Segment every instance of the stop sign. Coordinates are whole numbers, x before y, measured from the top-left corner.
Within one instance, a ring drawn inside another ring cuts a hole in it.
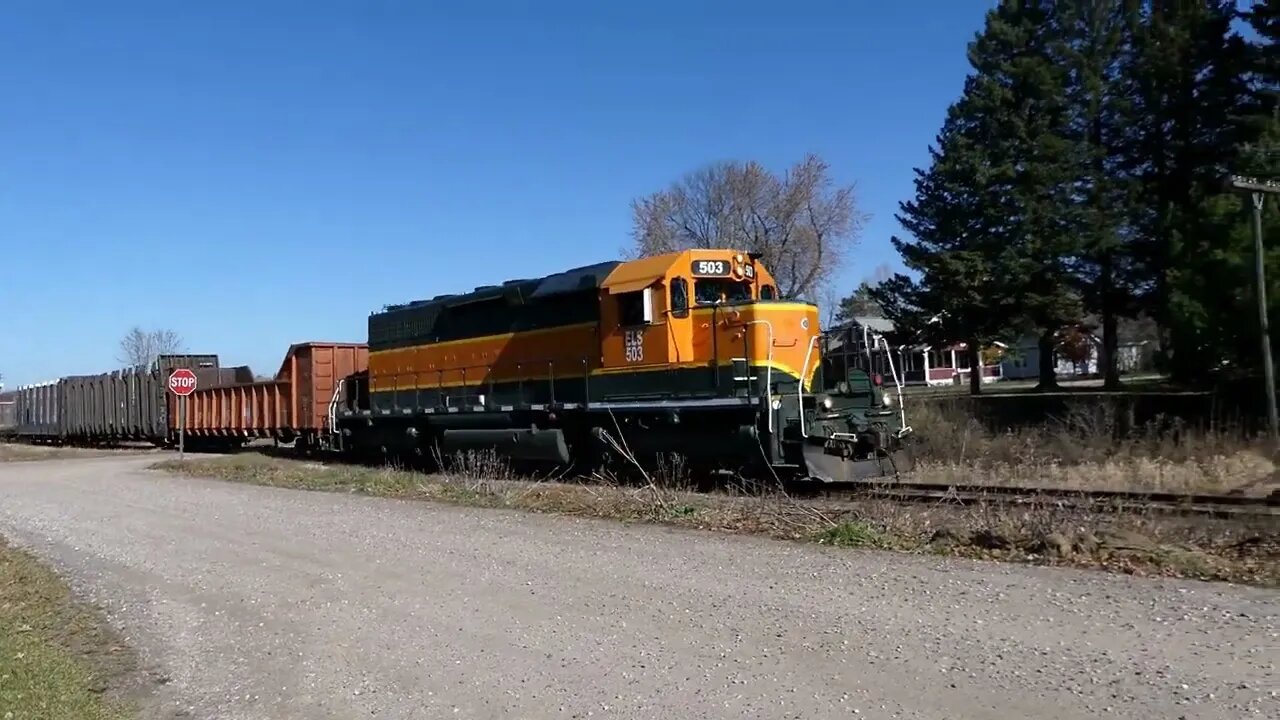
[[[180,368],[173,371],[168,381],[169,390],[179,396],[187,396],[195,391],[197,384],[197,379],[195,375],[191,370],[184,368]]]

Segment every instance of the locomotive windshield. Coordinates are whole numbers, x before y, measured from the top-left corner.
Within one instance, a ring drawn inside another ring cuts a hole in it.
[[[751,298],[750,286],[747,282],[721,278],[696,279],[695,286],[695,300],[698,305],[729,304],[749,302]]]

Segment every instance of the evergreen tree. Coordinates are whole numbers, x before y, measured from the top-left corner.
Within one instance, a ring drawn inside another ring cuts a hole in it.
[[[1127,16],[1128,41],[1119,62],[1124,99],[1117,126],[1124,129],[1115,159],[1115,173],[1129,192],[1126,216],[1127,249],[1145,281],[1136,288],[1138,298],[1163,329],[1161,345],[1176,377],[1190,378],[1220,363],[1239,322],[1230,320],[1239,303],[1234,291],[1243,285],[1239,264],[1242,248],[1222,214],[1224,203],[1239,203],[1224,195],[1223,179],[1234,161],[1240,137],[1239,116],[1244,99],[1244,43],[1229,27],[1235,13],[1230,0],[1211,0],[1196,3],[1158,2]]]
[[[1264,136],[1275,131],[1275,111],[1280,102],[1280,47],[1276,46],[1280,38],[1280,0],[1263,0],[1253,4],[1251,8],[1241,14],[1259,38],[1247,47],[1250,87],[1253,103],[1251,114],[1264,122],[1253,125],[1256,136]]]
[[[1059,329],[1081,317],[1082,310],[1070,263],[1081,251],[1077,197],[1083,157],[1080,142],[1071,132],[1071,107],[1066,93],[1070,76],[1063,58],[1063,28],[1053,2],[1024,1],[1004,3],[990,17],[984,34],[969,55],[981,82],[977,110],[992,132],[985,148],[994,176],[1000,179],[993,188],[1004,200],[1003,231],[1011,262],[1012,297],[1021,308],[1020,326],[1037,329],[1039,336],[1039,388],[1048,390],[1056,386],[1054,350]]]
[[[1240,14],[1248,23],[1257,37],[1246,46],[1246,67],[1247,99],[1241,114],[1241,146],[1232,171],[1237,174],[1272,180],[1280,179],[1280,48],[1276,45],[1280,37],[1280,0],[1263,0]],[[1231,224],[1232,246],[1244,248],[1234,266],[1242,279],[1242,292],[1232,294],[1238,301],[1236,329],[1236,362],[1246,368],[1256,369],[1260,339],[1258,332],[1254,242],[1252,223],[1252,198],[1238,193],[1230,200],[1222,200],[1218,206],[1225,223]],[[1269,314],[1274,318],[1280,309],[1280,249],[1275,247],[1274,238],[1280,237],[1280,196],[1265,197],[1263,212],[1264,261],[1269,272],[1267,292]]]
[[[963,341],[969,345],[972,393],[980,392],[980,348],[1017,330],[1035,328],[1041,337],[1041,386],[1054,385],[1053,338],[1058,329],[1079,316],[1080,308],[1068,261],[1080,253],[1074,212],[1080,154],[1069,132],[1070,113],[1065,96],[1067,70],[1062,66],[1049,2],[1001,3],[987,14],[985,28],[969,47],[968,56],[974,71],[967,79],[961,98],[950,109],[928,171],[917,170],[917,198],[902,205],[898,219],[915,239],[892,239],[907,266],[921,274],[919,282],[900,274],[874,293],[897,324],[917,328],[933,341]]]
[[[931,167],[915,170],[916,198],[900,204],[899,222],[911,233],[912,239],[891,238],[907,268],[919,274],[919,280],[898,273],[870,292],[897,328],[925,343],[936,345],[967,341],[970,351],[970,367],[977,367],[976,350],[1003,333],[1015,310],[1006,293],[998,289],[1008,274],[1000,267],[1003,254],[999,239],[988,229],[990,214],[982,207],[985,198],[978,185],[987,170],[981,150],[981,127],[975,123],[966,96],[950,107],[935,147],[930,147]],[[971,393],[980,393],[980,376],[971,373]],[[966,90],[974,84],[972,77],[966,81]]]
[[[1100,317],[1103,337],[1100,363],[1107,389],[1119,387],[1118,356],[1120,317],[1133,315],[1138,309],[1132,301],[1135,269],[1127,254],[1123,221],[1126,213],[1125,185],[1118,179],[1114,159],[1124,136],[1120,122],[1127,109],[1120,63],[1139,6],[1127,0],[1096,0],[1089,2],[1059,4],[1055,20],[1061,34],[1059,49],[1069,77],[1066,96],[1070,108],[1069,135],[1081,154],[1078,170],[1076,228],[1081,245],[1073,267],[1086,311]]]

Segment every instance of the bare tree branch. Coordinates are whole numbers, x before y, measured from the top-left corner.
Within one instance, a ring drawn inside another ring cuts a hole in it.
[[[183,341],[175,331],[164,329],[146,331],[135,325],[121,341],[118,361],[129,367],[152,369],[160,355],[181,353],[183,346]]]
[[[837,187],[831,177],[827,162],[810,154],[779,177],[755,161],[714,163],[691,172],[667,188],[633,201],[633,246],[627,254],[632,257],[650,256],[684,249],[723,247],[760,253],[763,264],[771,270],[784,297],[813,299],[825,287],[858,241],[867,217],[857,211],[853,186]]]

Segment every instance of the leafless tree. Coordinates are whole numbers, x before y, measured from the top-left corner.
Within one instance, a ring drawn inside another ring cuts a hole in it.
[[[755,161],[715,163],[695,170],[666,189],[633,201],[633,256],[648,256],[690,248],[732,248],[761,253],[761,260],[777,280],[784,297],[815,299],[857,242],[867,217],[857,211],[853,186],[839,186],[831,179],[827,162],[811,154],[779,176]]]
[[[164,329],[146,331],[135,325],[121,341],[119,361],[130,367],[152,368],[158,356],[166,354],[174,354],[182,351],[183,342],[175,331]]]
[[[877,265],[870,276],[864,279],[864,283],[874,286],[880,285],[892,278],[894,274],[893,269],[886,263],[882,263]]]

